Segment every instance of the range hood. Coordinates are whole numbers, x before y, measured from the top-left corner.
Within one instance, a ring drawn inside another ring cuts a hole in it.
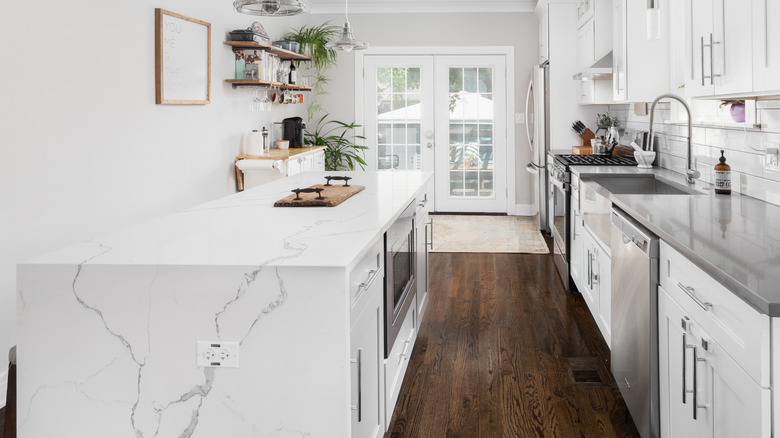
[[[612,60],[612,52],[609,53],[599,60],[594,63],[589,67],[574,75],[573,74],[573,79],[578,80],[589,80],[612,79],[613,75]]]

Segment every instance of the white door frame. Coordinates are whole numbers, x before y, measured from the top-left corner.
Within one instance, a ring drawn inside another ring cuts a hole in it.
[[[510,46],[386,46],[382,47],[371,47],[363,51],[355,52],[355,119],[357,124],[364,125],[364,56],[369,55],[478,55],[502,55],[506,57],[506,151],[506,169],[507,191],[506,195],[507,215],[514,215],[519,214],[516,210],[516,147],[514,115],[515,111],[515,96],[514,47]]]

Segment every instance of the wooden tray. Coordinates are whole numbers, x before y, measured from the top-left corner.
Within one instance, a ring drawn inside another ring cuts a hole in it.
[[[355,185],[345,186],[342,184],[338,184],[327,186],[320,184],[309,187],[312,188],[322,188],[323,190],[321,194],[323,199],[318,199],[317,193],[300,193],[300,200],[295,200],[296,195],[294,193],[286,197],[275,202],[273,207],[333,207],[338,205],[357,193],[365,189],[365,186]]]

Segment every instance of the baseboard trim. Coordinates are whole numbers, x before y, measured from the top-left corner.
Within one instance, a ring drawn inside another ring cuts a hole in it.
[[[533,216],[537,214],[537,210],[534,204],[515,204],[513,215],[518,216]]]

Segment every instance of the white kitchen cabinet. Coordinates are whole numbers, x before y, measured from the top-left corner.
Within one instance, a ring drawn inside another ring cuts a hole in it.
[[[646,1],[613,0],[613,39],[613,97],[615,102],[651,102],[659,95],[670,92],[670,58],[668,26],[668,7],[661,7],[661,38],[657,40],[647,40]]]
[[[592,65],[596,61],[595,52],[594,27],[594,20],[591,19],[577,30],[576,41],[576,67],[578,71],[584,70]]]
[[[599,244],[587,228],[583,226],[582,239],[582,249],[583,259],[581,263],[582,275],[584,284],[580,290],[597,325],[608,346],[611,346],[611,260],[609,255]]]
[[[418,326],[417,308],[415,300],[409,308],[393,347],[384,361],[385,395],[385,424],[389,425],[405,374],[416,339]]]
[[[571,193],[571,212],[570,231],[571,239],[569,269],[571,277],[577,288],[582,294],[588,298],[586,288],[585,273],[586,271],[584,263],[585,258],[584,232],[582,218],[580,211],[579,200],[579,181],[577,177],[572,174]]]
[[[349,274],[350,287],[351,319],[350,341],[351,415],[351,438],[379,438],[384,434],[383,412],[384,400],[382,396],[383,387],[384,357],[384,309],[383,305],[384,251],[383,239],[379,239]]]
[[[324,171],[324,152],[318,152],[301,157],[287,159],[287,172],[286,176],[290,176],[307,171]]]
[[[549,13],[548,8],[545,6],[539,9],[539,63],[540,65],[549,60]]]
[[[431,180],[428,187],[427,193],[422,195],[422,199],[418,199],[418,208],[415,220],[416,228],[416,244],[417,252],[416,257],[417,291],[416,295],[418,320],[422,321],[428,303],[429,281],[428,263],[429,251],[433,246],[433,227],[432,222],[428,214],[433,203],[433,180]]]
[[[718,342],[702,326],[690,311],[700,306],[687,294],[680,290],[667,291],[659,285],[659,364],[661,419],[661,434],[667,437],[731,437],[736,436],[771,437],[771,413],[770,390],[762,387],[745,372]]]
[[[743,29],[747,34],[747,29],[752,29],[753,77],[753,87],[756,92],[761,93],[780,90],[780,3],[776,0],[752,0],[752,27]]]
[[[753,18],[750,5],[743,0],[685,0],[685,91],[687,97],[703,97],[707,96],[750,93],[753,89],[753,36],[760,30],[750,31]]]

